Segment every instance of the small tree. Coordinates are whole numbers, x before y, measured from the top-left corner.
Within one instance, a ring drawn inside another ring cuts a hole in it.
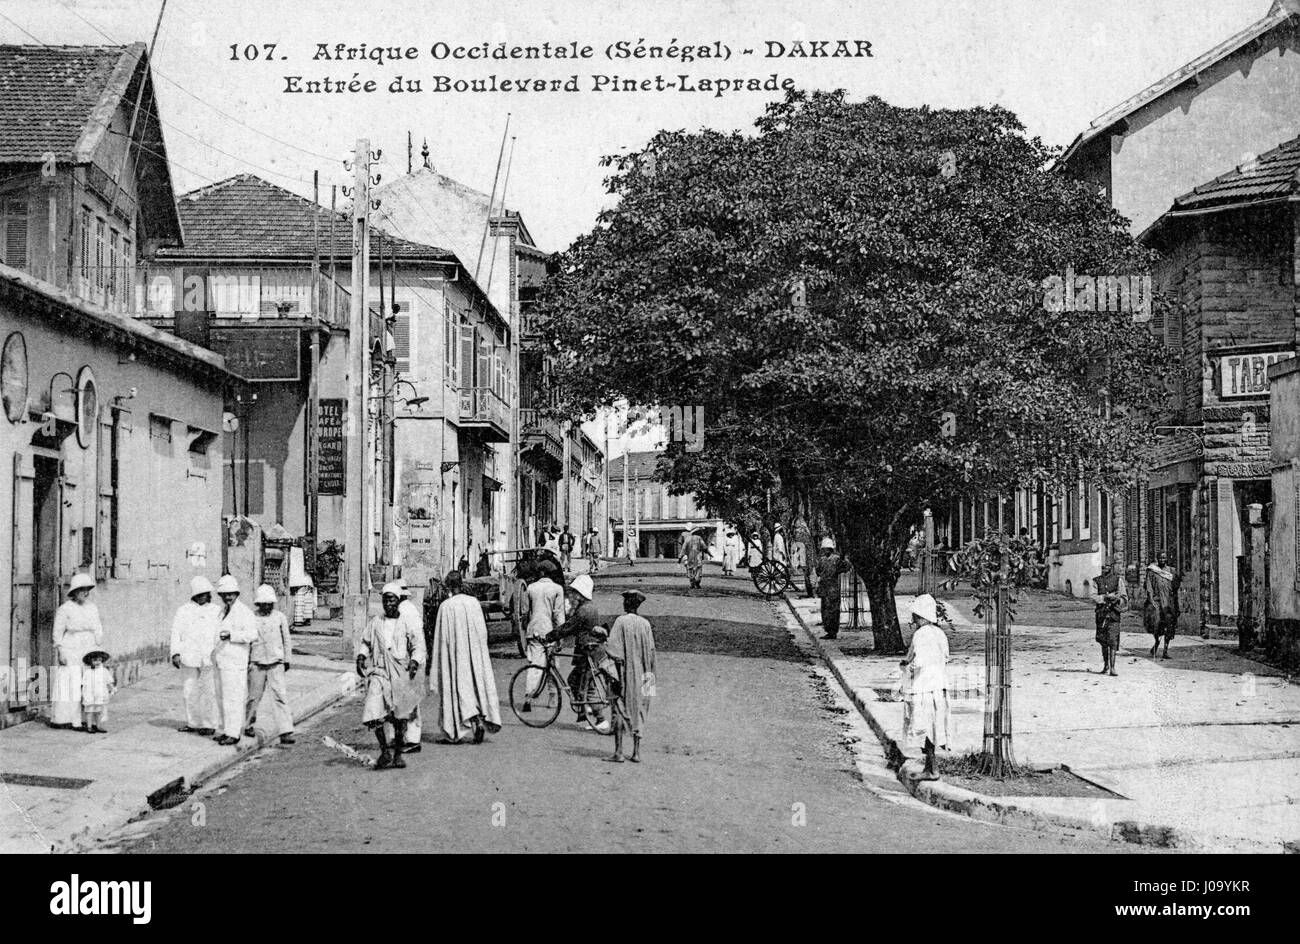
[[[953,589],[961,582],[967,582],[975,593],[975,616],[985,619],[985,707],[980,772],[1000,779],[1015,774],[1017,768],[1013,753],[1011,683],[1012,673],[1010,624],[1014,618],[1013,606],[1020,578],[1032,565],[1035,548],[1030,542],[999,532],[989,532],[985,537],[970,542],[953,555],[954,576],[942,585]]]

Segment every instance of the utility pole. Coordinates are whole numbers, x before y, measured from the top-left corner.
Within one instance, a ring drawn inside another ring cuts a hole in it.
[[[351,169],[354,176],[353,189],[351,283],[347,363],[346,470],[344,551],[345,555],[347,597],[345,605],[344,654],[351,655],[353,642],[368,616],[369,594],[368,550],[369,546],[367,485],[374,475],[368,470],[367,399],[368,319],[370,175],[369,140],[357,139]]]
[[[604,551],[612,556],[613,544],[612,519],[610,496],[610,459],[609,416],[608,413],[605,417],[604,430],[604,454],[603,458],[604,496],[603,509],[605,520],[601,529],[605,534]]]
[[[622,459],[623,465],[623,486],[621,500],[622,522],[624,534],[624,551],[630,563],[632,559],[630,540],[628,506],[629,495],[628,444],[625,438],[623,445]]]
[[[307,426],[308,470],[307,519],[306,533],[308,546],[305,562],[309,571],[313,571],[318,540],[319,512],[319,383],[320,357],[321,305],[322,290],[320,277],[319,212],[319,171],[313,171],[313,255],[311,279],[312,307],[312,323],[310,329],[310,369]]]
[[[570,477],[571,465],[571,442],[573,425],[571,421],[566,421],[562,428],[564,438],[562,471],[563,493],[563,500],[561,524],[566,524],[570,522],[571,500],[571,481]]]
[[[378,235],[379,245],[378,249],[380,289],[380,305],[384,330],[383,385],[381,390],[379,431],[381,455],[381,563],[387,567],[393,564],[392,534],[394,517],[393,492],[395,405],[395,391],[397,384],[395,357],[388,353],[388,328],[391,318],[395,319],[397,310],[395,295],[395,251],[391,250],[393,270],[389,283],[388,303],[385,305],[383,237],[382,230]]]

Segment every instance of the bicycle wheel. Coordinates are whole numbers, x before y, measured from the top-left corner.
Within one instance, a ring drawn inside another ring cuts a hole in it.
[[[516,716],[527,726],[538,728],[546,727],[555,721],[562,709],[562,696],[559,684],[552,673],[531,665],[526,665],[518,670],[511,679],[509,690],[510,705]],[[529,690],[529,672],[542,673],[541,681]]]

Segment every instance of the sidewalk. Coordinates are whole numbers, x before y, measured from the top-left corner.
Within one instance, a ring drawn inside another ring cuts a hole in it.
[[[270,723],[269,703],[260,711],[257,740],[244,738],[237,747],[220,747],[210,738],[177,731],[184,719],[179,672],[162,664],[116,694],[109,706],[105,735],[92,735],[79,731],[56,730],[37,720],[0,730],[0,853],[35,853],[73,851],[83,841],[126,822],[148,808],[147,796],[181,777],[189,790],[265,743],[278,743],[263,726]],[[352,691],[355,675],[351,665],[323,654],[339,648],[339,636],[326,624],[317,623],[311,632],[294,633],[292,667],[286,675],[290,704],[295,723],[313,714]]]
[[[1087,829],[1121,840],[1171,847],[1219,851],[1281,852],[1300,837],[1300,688],[1269,667],[1236,655],[1235,642],[1176,637],[1168,661],[1148,657],[1150,637],[1141,632],[1140,613],[1126,613],[1116,678],[1095,674],[1101,653],[1093,638],[1091,604],[1034,592],[1018,606],[1012,645],[1014,749],[1018,763],[1060,766],[1116,794],[1116,798],[983,796],[944,782],[917,782],[914,762],[905,765],[899,777],[914,795],[936,806],[984,819],[1036,827]],[[899,657],[872,655],[871,631],[842,632],[837,641],[822,640],[817,600],[787,599],[837,677],[889,751],[898,749],[902,725]],[[983,624],[968,621],[974,600],[956,596],[947,605],[955,623],[949,632],[953,727],[950,753],[960,756],[981,750],[983,711]],[[896,600],[906,641],[910,595]]]

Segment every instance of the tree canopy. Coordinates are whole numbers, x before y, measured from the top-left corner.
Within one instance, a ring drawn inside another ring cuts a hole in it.
[[[606,157],[614,205],[558,259],[540,300],[544,330],[556,344],[558,385],[569,410],[581,414],[615,402],[704,406],[704,452],[670,448],[660,472],[676,491],[695,491],[715,509],[742,507],[772,487],[817,509],[867,583],[878,649],[902,646],[892,600],[900,551],[924,507],[1040,482],[1069,486],[1081,479],[1116,488],[1131,474],[1152,441],[1148,413],[1164,403],[1172,358],[1129,311],[1047,311],[1044,279],[1067,272],[1122,276],[1149,274],[1151,261],[1100,193],[1051,169],[1054,153],[1001,107],[952,110],[895,107],[875,97],[855,104],[839,92],[793,93],[766,108],[753,133],[661,131],[638,153]]]

